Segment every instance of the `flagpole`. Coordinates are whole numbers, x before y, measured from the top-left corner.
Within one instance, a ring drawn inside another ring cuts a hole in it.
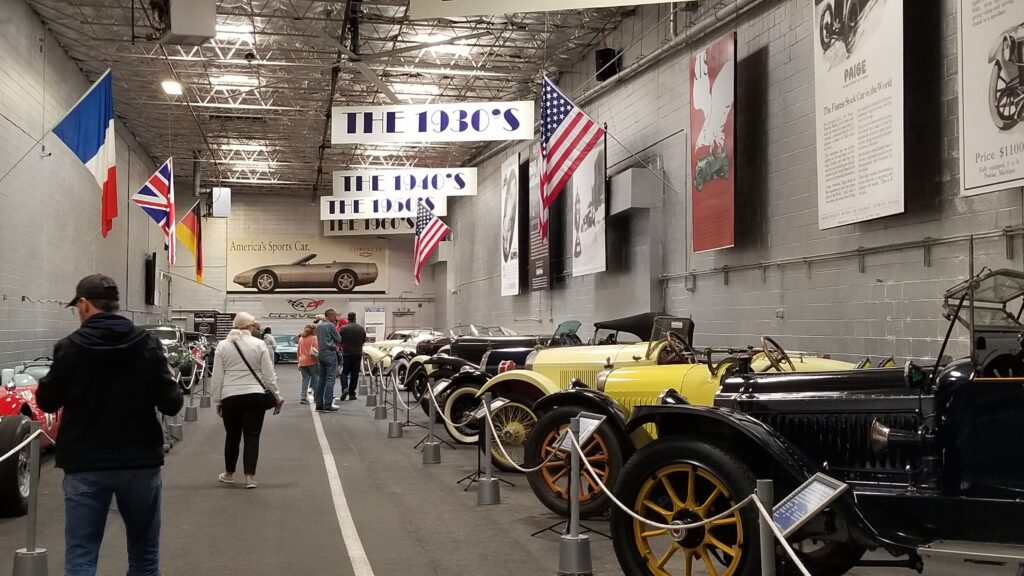
[[[659,179],[664,185],[677,194],[681,194],[680,191],[670,184],[659,172],[654,169],[646,162],[634,153],[609,131],[605,130],[606,135],[612,138],[617,143],[631,156],[639,162]]]

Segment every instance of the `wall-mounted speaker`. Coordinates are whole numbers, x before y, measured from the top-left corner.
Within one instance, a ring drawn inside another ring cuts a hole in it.
[[[595,51],[595,55],[596,77],[598,81],[604,81],[616,75],[621,70],[621,59],[619,51],[613,48],[600,48]]]
[[[145,305],[156,305],[157,267],[156,253],[154,252],[145,256],[145,270],[144,279]]]

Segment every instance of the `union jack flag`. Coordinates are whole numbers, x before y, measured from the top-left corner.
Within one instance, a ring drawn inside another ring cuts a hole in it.
[[[554,203],[563,187],[578,167],[605,134],[604,129],[565,96],[546,76],[542,85],[540,112],[541,118],[540,167],[541,227],[542,237],[546,238],[548,229],[546,210]]]
[[[420,272],[427,259],[439,243],[443,240],[451,229],[428,209],[423,203],[419,201],[417,214],[414,249],[414,277],[416,286],[420,284]]]
[[[160,227],[165,236],[165,249],[168,254],[169,263],[174,266],[175,260],[175,213],[173,175],[172,158],[169,158],[149,179],[132,198],[133,202],[140,206]]]

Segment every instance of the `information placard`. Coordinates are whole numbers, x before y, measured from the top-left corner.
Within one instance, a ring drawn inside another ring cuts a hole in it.
[[[444,196],[477,196],[477,167],[469,168],[421,168],[378,170],[350,170],[333,172],[333,196],[355,196],[390,197],[417,194]]]
[[[529,140],[534,137],[534,103],[530,101],[506,102],[447,103],[443,104],[340,107],[332,108],[332,144],[367,144],[488,141]]]
[[[364,313],[363,324],[366,331],[368,342],[376,342],[384,339],[386,334],[386,316],[385,307],[381,306],[364,306]]]
[[[194,316],[194,331],[198,332],[205,335],[207,334],[216,335],[217,331],[217,315],[212,313],[196,313]]]
[[[826,507],[848,488],[846,484],[818,472],[774,507],[772,517],[773,521],[786,538],[793,533],[814,516]]]
[[[586,443],[595,432],[605,419],[605,415],[595,414],[582,411],[577,415],[580,420],[579,440],[578,443],[582,448]],[[572,442],[569,434],[567,431],[562,441],[557,448],[558,451],[569,452],[572,448]]]

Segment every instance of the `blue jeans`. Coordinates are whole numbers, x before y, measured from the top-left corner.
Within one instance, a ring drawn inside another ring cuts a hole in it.
[[[318,358],[320,372],[318,380],[314,388],[314,396],[316,408],[326,408],[332,406],[334,397],[334,387],[337,373],[338,361],[337,354],[332,350],[327,351],[321,351]]]
[[[300,366],[299,369],[302,379],[300,400],[306,400],[307,392],[311,386],[314,391],[317,389],[317,385],[320,368],[318,364],[306,366]]]
[[[97,561],[112,498],[116,497],[117,507],[125,525],[129,565],[126,576],[159,576],[159,539],[161,519],[161,496],[162,484],[160,467],[142,469],[76,472],[66,472],[63,481],[66,523],[65,576],[95,576],[97,572]]]

